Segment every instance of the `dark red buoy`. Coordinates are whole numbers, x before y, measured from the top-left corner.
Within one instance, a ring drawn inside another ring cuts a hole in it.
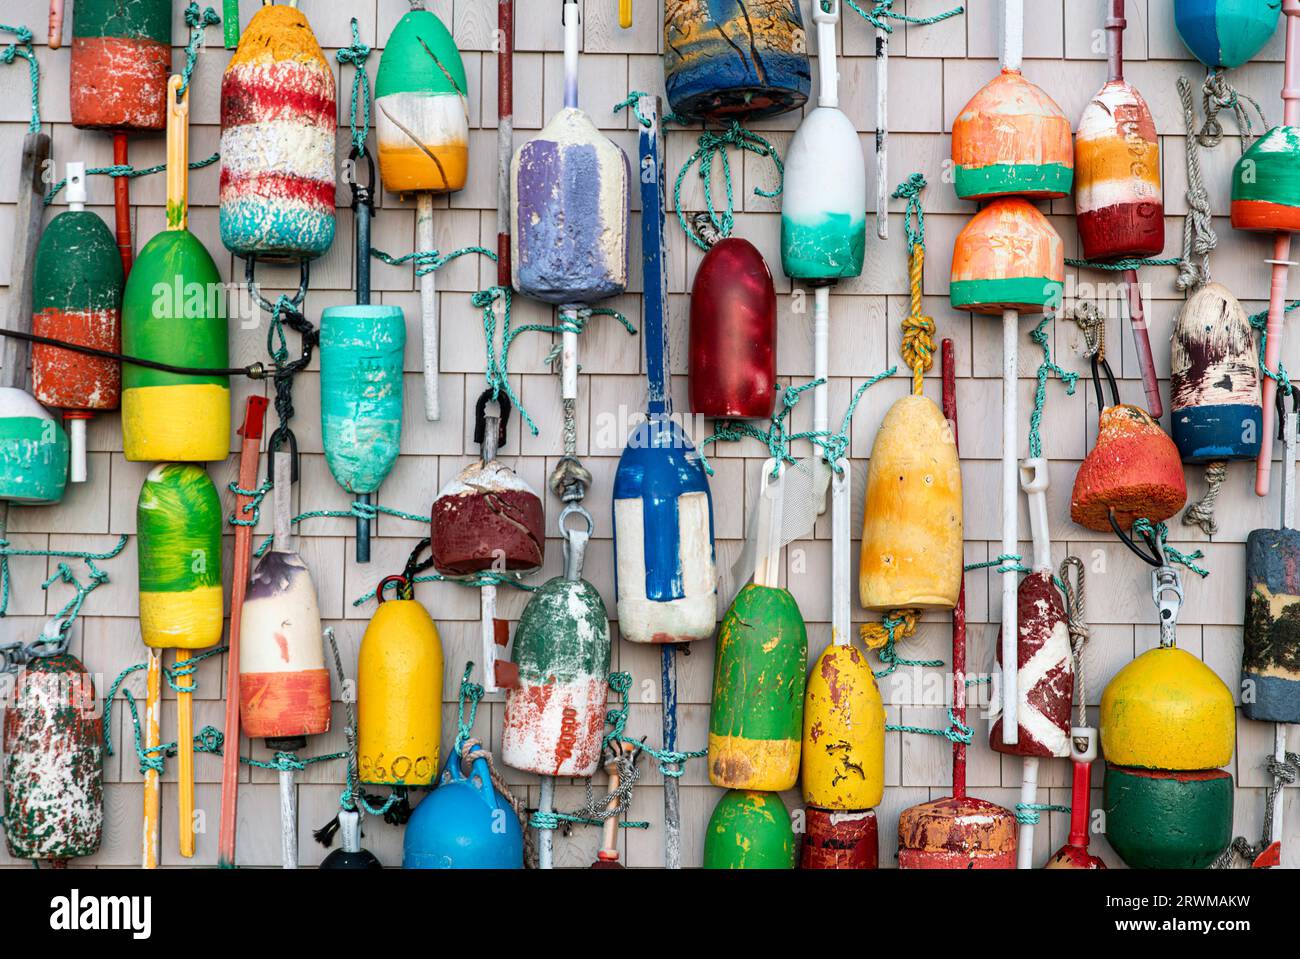
[[[803,841],[800,862],[801,869],[878,869],[878,824],[874,810],[854,811],[850,812],[821,809],[810,806],[806,808],[806,831]]]
[[[736,237],[719,240],[702,260],[692,287],[690,316],[689,396],[692,411],[705,417],[753,419],[771,417],[776,399],[776,297],[771,273],[760,252],[750,242]]]

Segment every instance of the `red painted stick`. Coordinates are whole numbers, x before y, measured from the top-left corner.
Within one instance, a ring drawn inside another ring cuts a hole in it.
[[[965,726],[967,713],[965,665],[966,655],[966,619],[964,573],[953,615],[952,646],[953,696],[953,711],[957,724]],[[943,412],[951,425],[954,443],[958,445],[958,421],[955,388],[955,369],[954,346],[952,339],[943,339],[941,346],[942,393]],[[966,744],[954,740],[953,753],[952,789],[954,799],[963,799],[966,794]]]
[[[123,267],[124,278],[129,275],[133,261],[132,237],[130,215],[130,177],[119,176],[114,179],[116,236]],[[127,135],[123,132],[115,132],[113,136],[113,153],[115,165],[128,165]]]
[[[226,700],[219,842],[219,863],[226,867],[234,867],[237,824],[237,803],[240,745],[239,704],[239,653],[243,603],[249,579],[253,526],[237,525],[235,533],[234,574],[231,590],[231,609],[227,664]],[[248,397],[244,422],[238,432],[242,437],[237,485],[245,491],[256,487],[267,399],[257,395]],[[251,496],[237,494],[234,516],[244,519],[243,509],[253,500]]]

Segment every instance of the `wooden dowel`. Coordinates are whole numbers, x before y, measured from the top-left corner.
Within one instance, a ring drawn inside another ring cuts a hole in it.
[[[193,857],[195,849],[194,818],[194,779],[193,712],[192,694],[186,690],[193,689],[193,675],[177,675],[177,740],[178,778],[178,839],[180,855],[185,858]],[[178,647],[175,660],[176,666],[180,667],[190,660],[192,651]]]
[[[142,867],[148,869],[157,868],[159,860],[160,811],[160,775],[155,769],[147,769],[144,775],[143,794],[142,841]],[[147,683],[144,725],[144,746],[149,756],[156,757],[161,742],[160,725],[161,699],[161,650],[149,647],[147,663]]]

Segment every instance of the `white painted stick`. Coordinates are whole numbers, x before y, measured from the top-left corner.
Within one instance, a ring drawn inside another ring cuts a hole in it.
[[[814,20],[817,25],[817,49],[819,69],[819,106],[834,108],[838,108],[838,73],[836,61],[836,25],[840,16],[840,0],[830,0],[829,9],[823,9],[822,2],[814,2]]]
[[[538,865],[540,869],[551,869],[553,865],[553,832],[549,829],[538,829]],[[538,812],[543,815],[553,812],[554,804],[554,777],[543,775],[540,779],[540,795]]]
[[[1284,802],[1284,789],[1280,781],[1275,779],[1275,791],[1273,796],[1272,823],[1270,838],[1271,843],[1281,843],[1283,836]],[[1276,723],[1274,730],[1274,758],[1279,763],[1285,762],[1286,744],[1287,735],[1285,724]]]
[[[829,380],[829,286],[815,287],[814,294],[813,340],[814,379]],[[829,382],[824,382],[814,388],[813,397],[813,431],[825,433],[829,426]]]
[[[851,607],[851,590],[852,576],[851,569],[850,496],[851,478],[848,458],[841,458],[837,464],[843,473],[831,473],[832,569],[832,640],[836,645],[847,646],[851,644],[852,632]]]
[[[1023,16],[1023,0],[1002,0],[1002,39],[1001,62],[1003,69],[1020,71],[1023,60],[1023,37],[1024,33]]]
[[[1039,761],[1038,757],[1024,757],[1020,803],[1028,806],[1037,802],[1037,794]],[[1035,825],[1029,822],[1021,822],[1017,842],[1017,869],[1033,869],[1033,846]]]
[[[759,518],[757,527],[755,585],[774,588],[779,586],[779,577],[785,472],[785,465],[771,458],[763,462],[760,491]],[[774,469],[777,475],[772,476]]]
[[[1003,313],[1003,375],[1002,536],[1001,551],[1004,556],[1014,556],[1018,551],[1018,465],[1017,460],[1018,408],[1017,357],[1019,321],[1018,311],[1006,309]],[[1013,573],[1001,573],[1002,612],[1001,667],[1002,734],[1003,744],[1013,745],[1018,742],[1018,702],[1017,679],[1018,651],[1018,577]]]
[[[888,239],[888,208],[890,193],[888,166],[888,55],[889,35],[884,30],[876,29],[876,42],[877,110],[876,129],[877,188],[877,234],[880,239]]]
[[[420,276],[420,291],[422,322],[422,339],[426,419],[431,422],[440,420],[439,377],[439,322],[435,283],[436,271],[431,270]],[[416,250],[429,251],[435,249],[433,203],[433,193],[422,192],[417,195],[416,226]]]
[[[482,684],[485,692],[490,693],[498,690],[495,680],[496,647],[495,638],[495,621],[497,609],[497,586],[492,584],[487,584],[480,587],[481,612],[481,639],[483,663],[483,673]]]
[[[561,335],[561,358],[562,400],[576,400],[578,395],[578,336],[576,331],[577,311],[571,308],[561,308],[561,324],[564,329]]]
[[[297,816],[296,796],[293,769],[280,769],[279,775],[280,820],[281,830],[282,869],[298,869]]]

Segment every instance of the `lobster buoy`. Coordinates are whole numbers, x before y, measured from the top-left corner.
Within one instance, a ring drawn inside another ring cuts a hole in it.
[[[403,411],[403,361],[406,327],[402,309],[388,305],[351,305],[325,308],[320,318],[321,409],[322,437],[327,465],[341,488],[367,504],[395,464],[400,451]]]
[[[62,499],[67,484],[69,459],[69,442],[67,434],[57,420],[25,390],[5,387],[0,389],[0,500],[18,503],[53,503]]]
[[[310,571],[300,555],[277,537],[274,548],[259,559],[252,573],[242,608],[239,669],[240,722],[243,733],[251,738],[295,739],[328,731],[330,723],[331,694],[329,673],[325,665],[321,623],[316,590]]]
[[[110,352],[120,352],[121,307],[124,282],[122,264],[114,237],[100,216],[85,210],[85,164],[69,163],[68,168],[68,210],[54,217],[42,234],[36,256],[33,289],[32,332],[37,335]],[[36,343],[32,347],[32,393],[45,406],[63,409],[71,444],[70,480],[77,483],[86,481],[86,423],[95,411],[116,409],[120,400],[121,374],[119,362]]]
[[[805,809],[805,832],[801,848],[799,865],[801,869],[878,869],[879,847],[877,818],[874,810],[850,811],[826,810],[810,806]]]
[[[1151,111],[1140,93],[1124,79],[1110,79],[1086,106],[1079,121],[1075,143],[1075,203],[1078,227],[1084,259],[1097,261],[1158,256],[1164,247],[1164,220],[1161,187],[1159,143]]]
[[[875,438],[868,470],[858,588],[863,607],[869,610],[952,608],[956,602],[963,570],[962,482],[958,453],[947,421],[934,401],[919,395],[909,395],[896,401],[885,416]]]
[[[1204,283],[1184,303],[1173,330],[1171,360],[1171,435],[1184,462],[1197,463],[1225,460],[1253,459],[1258,455],[1262,430],[1262,412],[1259,369],[1253,331],[1239,301],[1219,283]]]
[[[1064,284],[1064,247],[1060,236],[1037,208],[1023,199],[997,199],[980,210],[960,232],[955,244],[950,287],[950,299],[954,309],[1000,315],[1004,310],[1013,309],[1025,313],[1039,313],[1046,307],[1060,303]]]
[[[494,786],[487,760],[481,756],[472,760],[468,776],[461,768],[462,758],[459,749],[453,749],[435,789],[417,805],[405,828],[403,869],[522,869],[524,865],[524,839],[517,815],[510,803]]]
[[[72,48],[69,69],[71,122],[77,127],[125,131],[163,130],[166,122],[166,92],[172,52],[172,0],[137,0],[128,4],[117,0],[77,0],[74,7]]]
[[[707,825],[704,842],[703,867],[707,869],[794,869],[796,860],[795,840],[790,816],[780,796],[774,792],[745,791],[732,789],[726,792],[718,801]]]
[[[358,660],[357,690],[358,756],[362,783],[401,786],[428,786],[439,772],[443,673],[443,652],[437,628],[423,605],[399,589],[399,599],[384,601],[382,583],[378,606],[364,634]]]
[[[787,589],[749,584],[739,592],[721,623],[717,641],[708,745],[709,776],[712,784],[735,790],[757,790],[775,792],[792,788],[799,775],[807,662],[807,635],[803,617],[792,594]]]
[[[215,485],[202,467],[191,463],[164,463],[153,468],[147,475],[138,499],[137,518],[139,575],[139,617],[143,643],[152,648],[198,649],[219,643],[224,623],[221,559],[221,537],[225,517]]]
[[[18,859],[62,861],[94,854],[101,845],[104,817],[102,758],[103,731],[101,714],[97,706],[93,679],[79,659],[65,652],[52,655],[36,655],[18,668],[6,697],[3,743],[4,761],[3,824],[8,854]]]
[[[634,429],[621,456],[612,489],[616,554],[616,592],[620,636],[632,643],[681,643],[711,637],[717,624],[717,595],[712,500],[701,458],[679,426],[667,417],[654,415]]]
[[[382,869],[382,865],[374,854],[360,846],[360,816],[356,810],[341,810],[339,814],[339,834],[341,847],[329,853],[318,868],[332,870],[363,870]]]
[[[530,571],[542,566],[545,545],[543,506],[537,492],[510,467],[495,458],[472,463],[441,489],[432,506],[431,525],[431,550],[435,570],[445,576],[461,576],[491,569],[502,571]]]
[[[1187,497],[1186,483],[1177,448],[1169,437],[1144,409],[1117,403],[1102,410],[1096,443],[1076,472],[1071,499],[1071,517],[1074,522],[1094,531],[1110,532],[1112,515],[1122,529],[1128,529],[1136,519],[1144,517],[1154,523],[1169,518],[1185,505]]]
[[[1001,689],[996,690],[991,704],[990,747],[998,752],[1029,757],[1064,757],[1069,755],[1070,713],[1074,689],[1074,674],[1065,604],[1050,569],[1030,572],[1019,584],[1017,598],[1018,611],[1017,674],[1017,743],[1004,743],[1002,727]],[[1002,645],[999,637],[996,656],[999,670],[1002,664]]]
[[[412,9],[397,22],[384,47],[375,82],[375,103],[379,169],[384,186],[393,193],[423,192],[444,193],[462,189],[468,173],[468,100],[464,65],[451,34],[438,17],[425,9]]]
[[[221,100],[220,232],[223,244],[237,256],[292,261],[315,259],[329,249],[335,234],[335,138],[337,123],[335,77],[304,15],[295,6],[263,5],[248,23],[222,79]]]
[[[696,120],[755,120],[801,109],[811,91],[811,74],[807,51],[807,38],[798,1],[786,0],[765,4],[761,15],[752,15],[739,0],[686,0],[665,6],[664,22],[665,84],[672,113]]]
[[[1070,195],[1075,171],[1071,125],[1055,101],[1036,85],[1025,79],[1018,68],[1003,67],[999,75],[982,87],[957,115],[952,127],[952,155],[955,166],[955,191],[960,198],[976,200],[1007,196],[1019,196],[1037,199],[1059,198]]]
[[[511,164],[511,189],[515,200],[511,208],[512,283],[520,293],[546,303],[566,306],[587,304],[625,292],[629,273],[628,220],[630,200],[630,169],[626,154],[597,128],[588,115],[577,107],[565,107],[533,138],[517,149]]]
[[[1174,0],[1175,26],[1184,43],[1197,58],[1212,70],[1235,68],[1251,60],[1270,40],[1276,29],[1280,13],[1281,3],[1252,0]]]
[[[802,120],[791,142],[785,162],[781,211],[781,257],[785,274],[813,284],[860,276],[864,264],[866,237],[866,169],[857,132],[852,121],[836,106],[820,105]]]
[[[771,273],[761,253],[745,239],[729,237],[715,243],[701,261],[694,280],[690,300],[689,369],[689,399],[692,412],[712,418],[764,419],[771,416],[777,399],[776,370],[777,331],[775,290]]]
[[[1245,717],[1260,722],[1300,723],[1300,670],[1297,666],[1296,638],[1290,624],[1300,617],[1300,530],[1282,529],[1255,529],[1248,535],[1246,551],[1247,596],[1245,614],[1242,683],[1243,689],[1242,706]]]
[[[507,690],[501,752],[501,760],[514,768],[546,776],[592,776],[600,765],[611,652],[609,624],[604,602],[595,587],[580,577],[580,558],[575,568],[571,556],[565,576],[552,578],[534,593],[520,616],[510,657],[518,670],[518,685]]]
[[[905,869],[1015,869],[1017,862],[1017,822],[1015,816],[1004,808],[988,801],[965,795],[948,797],[911,807],[900,816],[898,829],[899,867]]]
[[[1100,733],[1102,750],[1108,764],[1147,769],[1180,770],[1205,770],[1226,765],[1231,759],[1235,741],[1235,714],[1232,694],[1220,678],[1202,660],[1176,647],[1150,649],[1122,668],[1107,685],[1102,695]]]
[[[1173,771],[1130,768],[1107,764],[1104,787],[1107,841],[1126,864],[1133,868],[1162,869],[1199,869],[1208,867],[1232,841],[1233,777],[1223,770]]]
[[[807,677],[800,778],[804,803],[829,813],[850,812],[856,815],[880,804],[884,789],[884,754],[885,710],[871,665],[856,647],[832,643],[821,655]]]
[[[1295,190],[1296,175],[1300,167],[1300,126],[1281,125],[1272,128],[1253,142],[1237,162],[1232,181],[1231,202],[1231,223],[1237,229],[1272,233],[1300,231],[1300,199]]]

